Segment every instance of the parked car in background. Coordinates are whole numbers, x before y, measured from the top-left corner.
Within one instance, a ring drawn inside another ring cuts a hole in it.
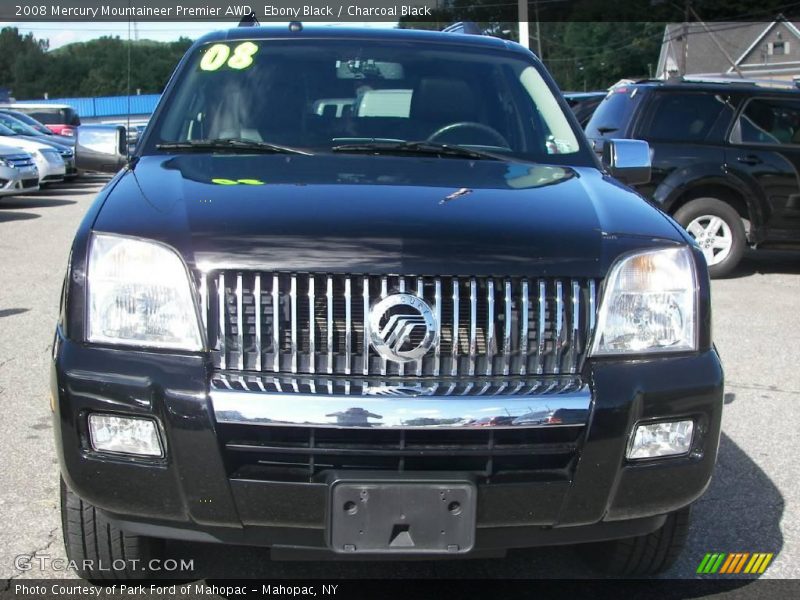
[[[597,109],[585,129],[597,152],[602,152],[604,141],[614,138],[633,138],[649,142],[652,153],[652,180],[635,188],[677,220],[700,245],[713,277],[725,276],[733,271],[748,246],[760,248],[800,248],[800,92],[792,85],[781,89],[755,80],[685,80],[663,81],[647,80],[613,88]]]
[[[6,196],[39,190],[39,176],[38,169],[31,155],[15,147],[2,145],[0,149],[0,196]]]
[[[63,181],[66,174],[66,165],[59,150],[47,144],[29,139],[17,134],[10,129],[0,124],[0,144],[19,148],[30,153],[39,171],[39,185]]]
[[[0,125],[6,127],[22,138],[42,143],[52,147],[59,152],[65,164],[65,179],[72,179],[76,177],[78,173],[75,163],[74,151],[72,147],[53,141],[58,137],[64,136],[48,136],[40,134],[36,130],[8,115],[0,113]]]
[[[75,128],[81,124],[80,119],[75,109],[68,105],[60,104],[36,103],[15,103],[11,104],[0,105],[0,108],[7,108],[26,113],[48,127],[54,133],[66,136],[74,136]]]
[[[575,116],[580,124],[584,129],[597,107],[607,95],[607,91],[592,91],[590,92],[564,92],[563,95]]]
[[[0,108],[0,114],[4,114],[10,116],[27,125],[42,135],[47,136],[58,143],[67,145],[74,148],[75,144],[75,136],[57,135],[43,124],[27,114],[19,111],[6,108]]]

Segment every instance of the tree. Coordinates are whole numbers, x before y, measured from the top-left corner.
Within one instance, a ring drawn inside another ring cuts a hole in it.
[[[35,39],[32,34],[22,36],[16,28],[7,27],[0,30],[0,87],[9,88],[17,99],[39,99],[46,93],[51,97],[122,95],[128,93],[128,59],[130,51],[130,91],[135,94],[137,89],[142,93],[160,93],[177,63],[191,44],[191,40],[183,37],[176,41],[163,43],[149,40],[131,41],[109,36],[85,42],[71,44],[48,52],[48,41]]]

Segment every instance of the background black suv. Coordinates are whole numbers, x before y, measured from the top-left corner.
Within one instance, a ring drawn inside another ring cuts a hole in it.
[[[754,247],[800,247],[800,92],[796,88],[778,89],[751,81],[644,81],[614,88],[600,105],[586,127],[586,133],[599,153],[606,138],[633,138],[649,141],[651,148],[653,165],[651,182],[636,188],[672,216],[697,240],[709,264],[712,278],[727,275],[735,268],[748,244]]]

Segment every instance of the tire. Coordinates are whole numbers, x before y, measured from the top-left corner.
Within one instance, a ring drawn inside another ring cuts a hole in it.
[[[715,278],[724,277],[732,273],[740,261],[747,246],[747,239],[742,218],[732,206],[718,199],[705,197],[692,200],[681,207],[674,215],[675,220],[695,238],[706,256],[710,277]],[[700,233],[709,234],[706,224],[718,234],[702,238]],[[727,251],[719,246],[725,239],[729,240],[730,246]],[[718,229],[712,224],[711,219],[721,219]]]
[[[579,549],[583,559],[591,567],[606,574],[620,576],[641,576],[659,574],[673,565],[683,549],[687,536],[691,507],[686,507],[669,515],[661,528],[649,534],[635,537],[583,545]]]
[[[74,561],[82,578],[95,582],[102,582],[110,580],[153,579],[155,574],[147,568],[150,561],[163,555],[163,540],[142,537],[125,533],[93,506],[80,498],[60,479],[62,530],[68,561]]]

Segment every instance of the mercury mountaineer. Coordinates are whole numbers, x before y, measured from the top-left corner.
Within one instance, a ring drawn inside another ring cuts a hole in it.
[[[122,127],[82,126],[78,134],[79,167],[117,173],[98,195],[74,238],[53,351],[52,399],[61,469],[61,506],[67,554],[89,578],[141,576],[124,559],[157,557],[166,538],[271,547],[272,557],[395,558],[496,556],[518,547],[573,543],[598,569],[625,574],[655,573],[672,565],[688,532],[690,505],[707,489],[718,450],[724,374],[712,343],[708,272],[702,253],[685,231],[624,184],[646,182],[651,172],[646,142],[612,139],[598,160],[538,58],[517,44],[485,36],[423,31],[248,27],[203,36],[178,65],[145,132],[129,157]],[[124,565],[110,573],[99,565]]]

